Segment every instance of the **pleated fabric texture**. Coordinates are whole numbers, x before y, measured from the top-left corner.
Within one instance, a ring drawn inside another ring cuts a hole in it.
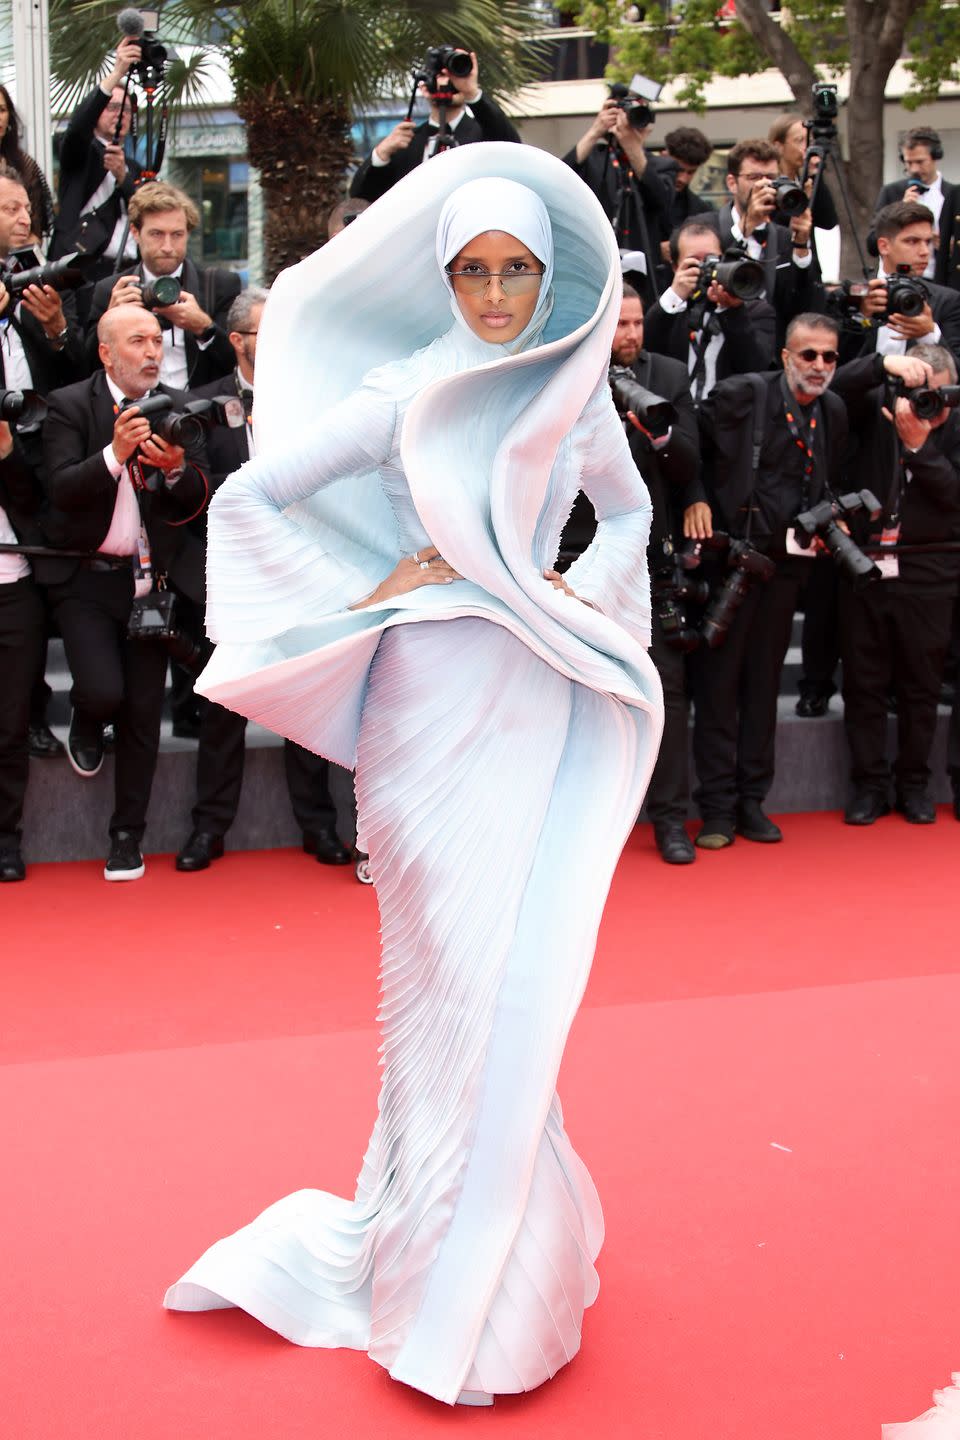
[[[960,1440],[960,1373],[954,1372],[951,1376],[952,1383],[933,1394],[934,1406],[912,1421],[886,1424],[881,1427],[882,1440]]]
[[[195,1310],[237,1305],[300,1345],[362,1347],[395,1378],[451,1404],[464,1389],[509,1394],[541,1385],[578,1351],[584,1309],[595,1299],[603,1219],[594,1187],[565,1132],[555,1085],[567,1036],[585,987],[610,879],[650,777],[663,720],[659,682],[647,655],[650,615],[645,559],[650,509],[604,379],[619,302],[619,267],[610,229],[589,192],[561,162],[522,146],[469,146],[430,162],[360,218],[359,264],[373,290],[394,237],[398,275],[412,229],[428,231],[449,191],[475,175],[504,173],[534,186],[547,203],[556,234],[556,300],[542,345],[516,355],[452,333],[442,283],[425,348],[352,376],[364,347],[348,352],[320,420],[306,424],[300,376],[279,425],[276,363],[286,343],[298,360],[293,287],[329,295],[335,310],[354,281],[343,247],[282,277],[266,308],[258,358],[258,456],[223,486],[210,513],[209,622],[219,645],[199,687],[209,696],[357,770],[359,842],[368,852],[381,912],[382,1083],[377,1118],[352,1201],[304,1188],[208,1250],[166,1294],[169,1309]],[[403,554],[432,542],[464,577],[351,613]],[[595,542],[570,573],[570,583],[595,609],[554,589],[543,577],[581,484],[600,518]]]

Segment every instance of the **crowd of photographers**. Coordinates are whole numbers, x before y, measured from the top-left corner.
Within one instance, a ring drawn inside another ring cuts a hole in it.
[[[960,205],[936,164],[943,152],[935,132],[917,128],[904,140],[905,179],[883,189],[868,238],[873,273],[835,287],[823,283],[814,233],[836,225],[835,92],[818,86],[813,123],[788,114],[764,137],[737,142],[726,157],[726,201],[717,211],[692,186],[712,147],[694,127],[671,130],[659,155],[647,148],[653,116],[644,100],[619,86],[565,160],[596,193],[618,235],[625,285],[609,375],[613,396],[652,498],[653,657],[664,683],[667,723],[646,806],[663,860],[680,865],[741,838],[770,844],[783,836],[762,808],[774,776],[778,693],[796,610],[805,611],[799,714],[823,717],[841,673],[851,781],[843,818],[868,826],[895,806],[910,823],[931,823],[930,754],[945,679],[957,658],[960,563]],[[197,737],[197,795],[177,869],[202,870],[221,856],[242,787],[245,721],[193,695],[193,679],[212,652],[203,632],[205,511],[211,492],[252,453],[251,408],[263,290],[243,290],[235,273],[193,263],[186,247],[200,216],[187,194],[160,180],[143,181],[124,144],[130,121],[129,73],[140,53],[137,37],[126,36],[105,79],[75,110],[62,141],[56,221],[23,155],[0,159],[0,643],[5,685],[0,707],[0,882],[24,878],[19,828],[30,759],[62,756],[86,779],[99,773],[108,746],[116,757],[106,879],[135,879],[144,872],[142,844],[170,665],[175,732]],[[362,162],[329,224],[332,235],[409,170],[451,144],[520,139],[505,113],[480,88],[476,57],[449,47],[430,52],[418,79],[431,97],[428,121],[402,120]],[[324,761],[288,743],[285,776],[306,849],[324,863],[346,864]],[[46,724],[45,650],[51,633],[61,636],[72,679],[70,730],[65,748]],[[562,564],[591,540],[593,511],[582,496],[562,539]],[[947,752],[960,820],[960,706],[954,700]],[[688,712],[691,697],[699,832],[689,839]],[[896,754],[887,755],[887,718],[896,711]]]

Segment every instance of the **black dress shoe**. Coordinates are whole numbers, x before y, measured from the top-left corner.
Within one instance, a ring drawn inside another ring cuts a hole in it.
[[[144,875],[145,867],[139,841],[131,832],[121,830],[111,836],[111,846],[104,872],[104,878],[109,881],[126,881],[139,879]]]
[[[732,822],[726,819],[715,819],[705,818],[700,831],[697,835],[694,842],[695,846],[702,849],[717,850],[731,846],[734,842],[734,830]]]
[[[817,718],[825,716],[829,711],[829,696],[820,696],[811,697],[803,696],[796,702],[795,713],[799,716],[805,718]]]
[[[20,850],[15,846],[9,846],[0,850],[0,883],[23,881],[26,877],[26,870]]]
[[[31,724],[28,731],[28,745],[29,755],[33,758],[42,759],[55,758],[64,755],[64,745],[44,722],[35,725]]]
[[[914,824],[931,824],[936,822],[936,809],[934,803],[926,793],[921,791],[912,791],[899,796],[896,801],[896,810],[903,815],[908,822]]]
[[[67,757],[74,771],[83,778],[91,778],[99,772],[102,766],[104,755],[102,727],[96,723],[92,725],[80,722],[75,711],[72,716],[67,745]]]
[[[184,872],[200,871],[209,868],[212,861],[222,857],[224,853],[224,841],[222,836],[208,832],[193,831],[176,857],[175,866],[176,870]]]
[[[679,825],[654,827],[655,841],[661,857],[666,863],[676,865],[686,865],[694,862],[696,858],[696,850],[685,829]]]
[[[332,827],[326,827],[303,833],[303,849],[305,853],[314,855],[319,863],[334,865],[344,865],[352,862],[354,856],[342,843]]]
[[[759,843],[777,843],[783,840],[782,831],[764,812],[759,801],[753,800],[745,800],[740,803],[737,809],[736,828],[737,834],[748,840]]]
[[[847,824],[861,826],[871,825],[890,812],[890,806],[884,794],[878,790],[864,788],[857,790],[845,808],[844,820]]]

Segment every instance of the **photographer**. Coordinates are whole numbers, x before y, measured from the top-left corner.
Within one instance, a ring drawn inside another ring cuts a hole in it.
[[[904,354],[909,344],[945,345],[956,358],[960,358],[960,297],[956,292],[924,278],[933,252],[934,234],[932,212],[925,206],[911,201],[900,201],[884,207],[875,218],[874,227],[880,260],[879,275],[869,282],[868,294],[860,303],[861,317],[871,325],[860,334],[845,335],[842,350],[844,361],[871,354]],[[897,269],[907,267],[902,281]],[[898,304],[915,312],[905,314]]]
[[[692,189],[692,182],[713,151],[712,143],[701,130],[691,127],[680,127],[665,135],[663,155],[653,158],[653,167],[667,188],[668,202],[665,219],[668,234],[692,217],[701,214],[715,214],[715,207]],[[663,254],[664,260],[668,258],[665,240]]]
[[[787,114],[778,118],[770,127],[767,137],[779,156],[779,174],[800,185],[803,179],[808,143],[808,130],[801,115]],[[812,198],[812,222],[817,229],[830,230],[838,226],[839,220],[835,203],[824,176],[822,175],[813,197],[813,179],[820,165],[819,155],[813,155],[810,160],[809,177],[804,186],[808,199]],[[778,223],[788,223],[789,217],[777,214]]]
[[[851,792],[843,818],[851,825],[870,825],[889,811],[891,769],[886,754],[888,700],[896,695],[897,753],[893,768],[896,808],[913,824],[933,823],[937,814],[928,793],[930,754],[960,572],[960,553],[891,554],[875,559],[884,577],[857,587],[841,576],[841,637],[845,728],[851,756]],[[883,509],[880,517],[851,519],[852,536],[860,544],[935,544],[960,541],[960,413],[931,397],[933,412],[927,419],[917,414],[910,397],[917,386],[935,390],[957,384],[957,362],[945,346],[912,346],[906,357],[874,355],[844,367],[837,373],[836,389],[847,401],[852,431],[860,440],[855,462],[859,473],[868,475]]]
[[[750,139],[739,142],[729,151],[726,186],[731,198],[719,211],[721,243],[724,253],[733,243],[742,246],[746,255],[762,264],[765,272],[765,296],[776,312],[777,345],[781,347],[788,324],[796,315],[819,308],[822,300],[819,271],[811,245],[812,216],[809,209],[790,219],[788,228],[773,222],[778,199],[774,183],[780,172],[780,159],[774,147],[764,139]]]
[[[48,256],[54,260],[83,247],[87,276],[92,281],[110,273],[123,236],[126,208],[141,170],[137,163],[125,155],[124,142],[131,124],[131,100],[124,100],[124,83],[131,67],[140,61],[140,42],[125,36],[119,43],[112,69],[74,111],[61,141],[59,153],[58,211]],[[134,244],[129,241],[124,256],[135,257]]]
[[[788,534],[794,518],[839,483],[848,422],[843,402],[828,391],[837,363],[837,326],[821,314],[806,314],[791,320],[782,354],[783,372],[733,377],[718,384],[700,409],[701,429],[705,442],[703,499],[709,501],[713,522],[687,527],[706,545],[715,527],[748,546],[729,550],[715,567],[717,586],[738,578],[746,585],[739,608],[726,607],[724,628],[690,657],[695,708],[694,757],[699,784],[695,796],[704,823],[695,843],[702,848],[721,849],[733,843],[735,834],[764,843],[779,842],[783,835],[761,808],[774,777],[778,690],[799,590],[811,561],[788,551]],[[754,436],[762,442],[754,463]]]
[[[192,200],[181,189],[157,180],[137,190],[129,205],[131,234],[139,250],[140,263],[99,282],[93,292],[87,331],[87,352],[91,366],[97,364],[98,352],[97,323],[106,311],[129,305],[143,306],[146,300],[159,318],[163,335],[163,358],[161,376],[164,384],[176,389],[187,389],[230,374],[235,358],[224,326],[230,306],[240,289],[240,276],[226,269],[196,265],[186,254],[189,236],[199,223],[200,215]],[[180,281],[179,298],[173,303],[161,306],[148,292],[162,276]]]
[[[944,156],[941,136],[930,127],[920,126],[909,130],[903,140],[900,157],[908,176],[881,187],[875,207],[877,212],[892,204],[902,201],[922,204],[930,211],[936,239],[923,274],[926,278],[953,289],[960,289],[960,254],[954,253],[957,243],[957,228],[960,223],[960,188],[943,178],[937,163]]]
[[[237,814],[244,772],[246,718],[200,696],[200,721],[196,773],[196,800],[192,813],[192,830],[176,857],[176,869],[181,872],[203,871],[224,854],[224,837]],[[229,336],[237,361],[233,375],[195,392],[200,398],[214,398],[222,393],[237,392],[243,401],[248,423],[241,428],[215,426],[207,436],[211,491],[215,490],[254,453],[250,418],[252,414],[257,338],[267,291],[251,287],[237,296],[228,315]],[[303,834],[303,849],[324,864],[348,864],[352,856],[336,834],[336,809],[329,788],[329,761],[286,739],[284,746],[285,775],[293,811]],[[205,657],[213,652],[212,642],[203,640]],[[205,513],[193,523],[205,527]]]
[[[349,190],[350,196],[372,202],[379,198],[402,177],[434,153],[441,122],[440,110],[436,97],[441,88],[445,98],[446,126],[458,145],[488,141],[522,142],[516,128],[492,98],[484,95],[480,87],[477,55],[454,47],[445,46],[461,56],[469,55],[471,67],[467,75],[459,75],[442,66],[431,79],[433,90],[425,82],[420,85],[421,92],[430,96],[429,120],[418,125],[409,119],[402,120],[380,141],[354,174]]]
[[[596,196],[613,225],[620,252],[642,252],[646,258],[647,272],[641,279],[645,299],[649,304],[656,298],[656,266],[663,237],[669,233],[669,190],[647,154],[644,144],[655,122],[648,103],[622,85],[616,85],[586,132],[563,159],[580,176]]]
[[[111,309],[100,321],[100,358],[104,368],[85,381],[53,393],[43,435],[49,508],[43,523],[51,546],[93,552],[90,559],[46,558],[37,562],[38,576],[47,583],[73,679],[68,757],[75,771],[84,778],[96,776],[103,762],[102,725],[112,720],[116,724],[115,799],[105,877],[110,880],[139,879],[144,869],[140,847],[156,761],[168,655],[161,641],[127,634],[134,597],[147,595],[161,574],[186,593],[196,588],[197,558],[186,524],[207,502],[206,460],[202,447],[184,448],[157,435],[149,418],[130,405],[158,389],[178,402],[184,398],[158,385],[163,346],[158,319],[135,304]]]
[[[684,827],[689,805],[688,714],[684,652],[664,629],[663,617],[679,618],[683,611],[672,603],[673,555],[681,533],[684,503],[699,474],[699,446],[696,417],[684,365],[647,352],[644,348],[644,314],[641,298],[633,287],[624,285],[620,316],[612,348],[612,363],[628,368],[641,387],[674,406],[677,417],[667,430],[643,424],[635,412],[627,411],[627,435],[633,457],[649,489],[654,513],[647,556],[654,583],[654,617],[650,652],[664,685],[665,731],[645,802],[659,852],[666,864],[686,864],[695,860],[695,851]]]
[[[30,562],[22,555],[0,552],[0,672],[3,676],[4,695],[0,710],[0,883],[24,880],[26,873],[20,846],[20,829],[29,765],[28,740],[32,697],[41,671],[45,634],[44,604],[32,576]],[[0,540],[4,543],[38,543],[35,522],[40,497],[34,474],[16,443],[9,423],[0,422]]]
[[[647,313],[645,330],[647,349],[656,354],[667,356],[686,365],[693,395],[697,402],[709,395],[716,382],[732,375],[765,370],[774,362],[775,318],[773,308],[764,298],[744,301],[714,281],[703,291],[704,261],[720,252],[720,238],[715,218],[693,216],[670,237],[670,253],[675,269],[671,284]]]

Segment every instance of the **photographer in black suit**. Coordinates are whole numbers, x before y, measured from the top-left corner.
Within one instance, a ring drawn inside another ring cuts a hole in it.
[[[665,712],[664,736],[645,802],[660,855],[669,864],[688,864],[697,857],[684,827],[689,805],[688,709],[684,652],[671,643],[661,619],[665,608],[658,603],[682,531],[685,500],[699,474],[699,442],[696,416],[684,365],[644,350],[644,314],[640,296],[632,286],[624,285],[620,316],[611,354],[614,365],[627,367],[642,387],[674,406],[678,417],[665,433],[657,433],[642,424],[635,413],[628,412],[628,438],[634,459],[649,489],[654,513],[647,556],[654,581],[654,617],[650,652],[663,684]]]
[[[196,779],[197,795],[192,814],[192,831],[176,857],[176,869],[185,872],[204,870],[224,853],[224,837],[237,814],[244,770],[246,718],[201,697]],[[248,424],[241,429],[217,426],[208,433],[207,444],[211,470],[211,487],[215,490],[254,453],[251,422],[257,336],[267,291],[251,288],[242,292],[232,304],[228,317],[229,337],[237,360],[233,375],[194,392],[204,398],[235,391],[243,398]],[[336,833],[336,809],[329,790],[329,761],[287,740],[284,747],[286,778],[293,811],[303,833],[304,850],[326,864],[347,864],[352,857]],[[214,647],[205,640],[208,656]]]
[[[783,835],[761,808],[774,777],[778,690],[800,587],[812,561],[788,552],[788,533],[795,518],[839,484],[848,429],[844,403],[828,391],[837,364],[837,325],[822,314],[797,316],[790,324],[782,356],[783,372],[734,377],[718,384],[700,409],[701,429],[705,442],[703,499],[710,501],[711,522],[688,527],[697,539],[710,540],[714,526],[749,545],[775,567],[771,578],[761,579],[751,553],[741,557],[751,565],[741,578],[756,574],[730,620],[725,640],[714,648],[703,645],[690,657],[695,709],[694,756],[699,786],[694,794],[704,822],[695,844],[715,850],[733,844],[735,834],[763,843],[779,842]],[[717,587],[730,577],[729,557],[714,568]],[[755,435],[762,437],[758,457],[754,460]]]
[[[45,635],[44,603],[32,575],[30,562],[22,555],[0,553],[0,673],[3,677],[3,701],[0,705],[0,883],[23,880],[26,873],[20,846],[20,828],[29,767],[28,737],[32,694],[41,669]],[[6,422],[0,422],[0,543],[38,543],[42,538],[35,532],[35,519],[40,501],[39,489],[34,475]]]
[[[942,176],[937,163],[944,157],[941,136],[930,127],[920,126],[907,131],[902,144],[901,160],[908,173],[906,177],[882,186],[874,209],[878,212],[894,202],[907,201],[922,204],[931,212],[936,239],[923,274],[928,279],[955,290],[960,289],[960,255],[956,251],[960,221],[960,188]]]
[[[429,120],[416,126],[412,120],[401,120],[389,134],[380,140],[352,177],[349,196],[372,202],[379,198],[401,178],[433,154],[441,118],[437,103],[431,99]],[[484,95],[480,87],[476,53],[469,52],[472,64],[469,74],[459,77],[442,68],[437,74],[437,82],[451,91],[446,108],[447,127],[452,133],[457,145],[491,141],[521,142],[515,126],[491,97]]]
[[[909,345],[945,345],[960,362],[960,294],[925,278],[933,253],[934,238],[933,215],[928,206],[910,201],[898,201],[883,208],[875,217],[874,228],[880,260],[878,276],[869,282],[869,294],[861,301],[860,310],[865,321],[874,322],[862,335],[845,336],[841,348],[844,361],[871,354],[905,354]],[[887,320],[889,284],[897,277],[899,267],[907,267],[908,278],[923,285],[922,305],[918,305],[916,314],[892,313]]]
[[[114,66],[93,91],[80,104],[71,117],[59,146],[58,212],[49,249],[49,259],[57,259],[83,246],[85,271],[92,282],[110,273],[123,235],[127,207],[141,170],[137,163],[125,155],[124,142],[130,128],[132,100],[124,95],[124,82],[131,67],[140,61],[141,51],[138,41],[126,35],[118,44]],[[132,259],[135,255],[134,243],[128,240],[124,254]]]
[[[675,272],[671,284],[647,313],[645,327],[645,347],[653,353],[669,357],[687,366],[692,394],[697,402],[709,395],[716,382],[732,375],[769,369],[773,362],[775,335],[775,316],[772,306],[765,299],[742,301],[718,284],[711,285],[698,303],[691,303],[699,288],[703,260],[720,252],[720,238],[715,217],[695,216],[683,223],[671,237],[670,250]]]
[[[889,696],[897,696],[897,753],[893,768],[896,807],[911,824],[933,824],[937,813],[928,793],[930,755],[960,573],[960,554],[934,553],[880,556],[883,578],[856,588],[841,576],[841,641],[843,664],[844,721],[851,758],[851,791],[844,815],[847,824],[867,826],[889,812],[891,771],[886,746]],[[957,362],[944,346],[913,346],[906,356],[870,356],[840,369],[835,387],[847,402],[853,434],[860,438],[855,467],[869,479],[884,510],[874,522],[858,515],[850,520],[856,541],[921,545],[960,541],[960,413],[942,406],[928,419],[917,415],[906,395],[893,396],[887,382],[936,388],[957,383]]]
[[[43,524],[51,546],[93,552],[91,559],[51,558],[36,562],[38,575],[47,585],[73,677],[73,712],[67,750],[71,765],[85,779],[97,774],[103,762],[102,724],[116,722],[115,805],[110,824],[111,846],[104,874],[108,880],[138,879],[145,871],[140,847],[157,755],[168,652],[160,641],[127,635],[134,595],[145,595],[161,573],[186,594],[197,588],[197,550],[184,526],[207,502],[206,459],[201,446],[186,452],[153,432],[150,420],[125,402],[140,400],[158,388],[176,401],[184,398],[158,385],[163,344],[158,319],[135,304],[112,309],[100,321],[100,356],[104,369],[86,380],[53,393],[43,434],[49,506]]]
[[[139,249],[140,263],[98,283],[93,292],[87,330],[87,352],[91,366],[98,362],[97,324],[105,311],[129,304],[142,305],[144,286],[160,277],[173,277],[181,281],[180,299],[167,306],[152,306],[162,327],[164,348],[161,378],[164,384],[183,391],[230,374],[235,360],[225,326],[228,309],[241,288],[238,274],[222,268],[199,266],[186,256],[189,236],[199,223],[199,211],[186,193],[161,181],[145,184],[133,197],[129,206],[131,233]]]

